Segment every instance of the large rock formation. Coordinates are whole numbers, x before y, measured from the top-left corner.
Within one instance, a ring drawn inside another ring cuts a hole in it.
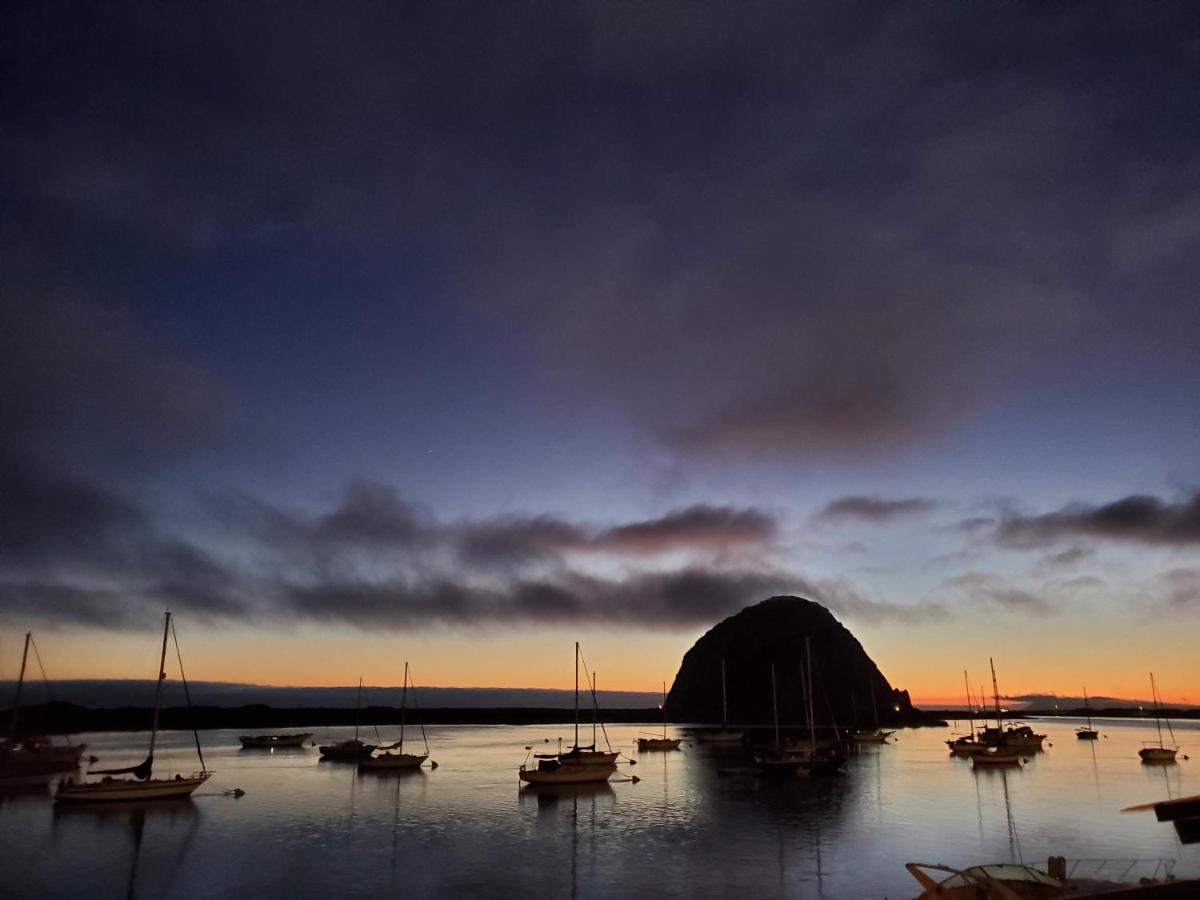
[[[812,677],[815,688],[815,720],[820,723],[873,725],[871,707],[872,695],[880,723],[910,720],[914,714],[907,691],[894,690],[854,636],[821,604],[793,596],[777,596],[749,607],[717,624],[697,641],[685,655],[667,699],[667,714],[675,722],[717,723],[721,718],[722,689],[721,670],[725,661],[729,721],[736,725],[764,725],[772,723],[771,665],[775,665],[780,725],[802,725],[806,720],[804,680],[806,637],[811,648]]]

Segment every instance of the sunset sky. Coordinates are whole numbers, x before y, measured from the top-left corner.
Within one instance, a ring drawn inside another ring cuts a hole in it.
[[[922,703],[960,702],[963,668],[980,684],[994,656],[1004,691],[1148,697],[1151,668],[1168,700],[1200,703],[1200,45],[1191,4],[259,4],[48,4],[5,4],[0,27],[0,678],[15,677],[22,633],[31,628],[54,678],[152,677],[162,610],[176,612],[190,678],[272,684],[398,684],[407,658],[425,685],[567,687],[577,638],[606,689],[656,690],[693,641],[718,619],[778,592],[827,604],[896,685]]]

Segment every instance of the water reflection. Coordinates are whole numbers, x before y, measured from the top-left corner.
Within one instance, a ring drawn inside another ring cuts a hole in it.
[[[911,893],[903,865],[910,860],[962,864],[1013,861],[1044,863],[1047,855],[1177,857],[1179,875],[1200,874],[1200,848],[1180,846],[1173,830],[1118,810],[1139,803],[1200,792],[1195,763],[1145,768],[1136,755],[1144,732],[1133,726],[1105,724],[1106,740],[1076,743],[1071,722],[1046,724],[1056,745],[1017,771],[978,771],[945,753],[946,730],[904,731],[900,744],[865,748],[849,760],[847,776],[829,780],[765,780],[752,775],[719,776],[748,762],[741,749],[688,744],[680,754],[642,754],[636,768],[622,768],[609,784],[518,786],[515,771],[526,746],[543,745],[559,728],[447,727],[436,729],[441,769],[358,772],[356,767],[318,762],[316,751],[242,753],[234,731],[204,735],[217,788],[243,787],[247,794],[236,800],[211,791],[182,806],[54,811],[46,785],[32,794],[0,795],[0,846],[6,873],[5,896],[117,895],[203,897],[233,894],[371,894],[591,896],[650,892],[738,896],[905,896]],[[114,757],[139,744],[137,735],[95,735],[88,740]],[[628,746],[640,726],[610,726],[613,746]]]

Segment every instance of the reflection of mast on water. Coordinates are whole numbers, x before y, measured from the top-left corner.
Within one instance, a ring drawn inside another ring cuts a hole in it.
[[[1017,828],[1013,814],[1007,781],[1007,772],[1001,769],[999,774],[1001,775],[1010,845],[1010,854],[1014,855],[1017,862],[1023,865],[1023,858]]]

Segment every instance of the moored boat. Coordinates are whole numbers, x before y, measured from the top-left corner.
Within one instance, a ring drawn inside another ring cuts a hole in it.
[[[740,744],[744,739],[743,731],[732,729],[728,726],[727,707],[726,668],[725,662],[723,658],[721,662],[722,674],[722,723],[719,729],[708,729],[697,732],[696,740],[701,743],[710,744]]]
[[[406,660],[402,696],[400,739],[394,744],[376,748],[376,752],[359,760],[359,770],[410,770],[420,768],[429,756],[428,742],[422,724],[421,733],[425,743],[425,754],[404,753],[404,743],[408,686],[409,680],[409,665]]]
[[[313,737],[313,733],[294,733],[290,734],[279,734],[245,735],[239,736],[239,741],[244,749],[258,749],[291,748],[302,747],[305,741]]]
[[[519,770],[519,779],[529,784],[575,784],[607,781],[617,768],[616,763],[602,764],[574,765],[564,764],[555,759],[540,759],[534,768],[528,768],[523,764]]]
[[[1022,761],[1020,752],[1000,750],[995,748],[990,748],[974,753],[971,758],[974,767],[995,767],[1002,766],[1013,767],[1020,766]]]
[[[166,612],[165,617],[162,647],[155,695],[150,739],[147,758],[137,766],[92,771],[88,773],[106,776],[101,781],[77,781],[72,778],[65,779],[59,786],[55,796],[56,803],[84,803],[124,801],[145,801],[187,798],[214,774],[206,769],[197,732],[192,729],[201,769],[187,776],[177,774],[170,778],[153,778],[154,749],[156,744],[161,700],[162,683],[166,679],[165,660],[168,638],[173,632],[171,612]],[[134,778],[115,778],[112,776],[128,774]],[[182,679],[186,697],[188,696],[186,679]]]
[[[338,762],[356,762],[371,754],[376,749],[376,745],[364,743],[359,738],[363,683],[360,676],[357,696],[355,730],[354,738],[318,746],[322,758]]]
[[[1097,731],[1093,729],[1090,714],[1090,707],[1087,694],[1086,687],[1083,687],[1083,694],[1085,705],[1085,712],[1087,720],[1087,724],[1085,728],[1080,728],[1076,730],[1076,737],[1080,740],[1094,740],[1098,739],[1099,735]]]
[[[640,751],[671,751],[678,750],[680,745],[680,738],[667,738],[666,703],[667,694],[664,680],[663,685],[663,723],[662,736],[643,736],[636,739],[637,746]]]
[[[593,677],[591,689],[593,704],[593,745],[585,747],[579,746],[579,670],[580,652],[579,643],[575,641],[574,736],[574,744],[570,750],[553,754],[534,754],[535,765],[531,767],[524,761],[519,768],[519,776],[521,780],[531,784],[561,784],[606,781],[616,769],[616,762],[619,752],[609,752],[598,751],[595,746],[595,729],[597,717],[596,695]]]
[[[1139,755],[1143,763],[1175,763],[1178,747],[1169,747],[1164,743],[1162,729],[1161,701],[1153,673],[1151,673],[1152,699],[1154,703],[1156,724],[1158,739],[1157,746],[1147,743],[1139,751]],[[1167,727],[1173,743],[1175,739],[1169,718],[1167,718]]]
[[[18,780],[61,772],[70,772],[78,769],[86,745],[78,744],[55,745],[45,736],[33,736],[17,739],[23,685],[32,638],[31,632],[26,632],[20,670],[9,720],[9,732],[7,738],[0,742],[0,784],[10,779]]]

